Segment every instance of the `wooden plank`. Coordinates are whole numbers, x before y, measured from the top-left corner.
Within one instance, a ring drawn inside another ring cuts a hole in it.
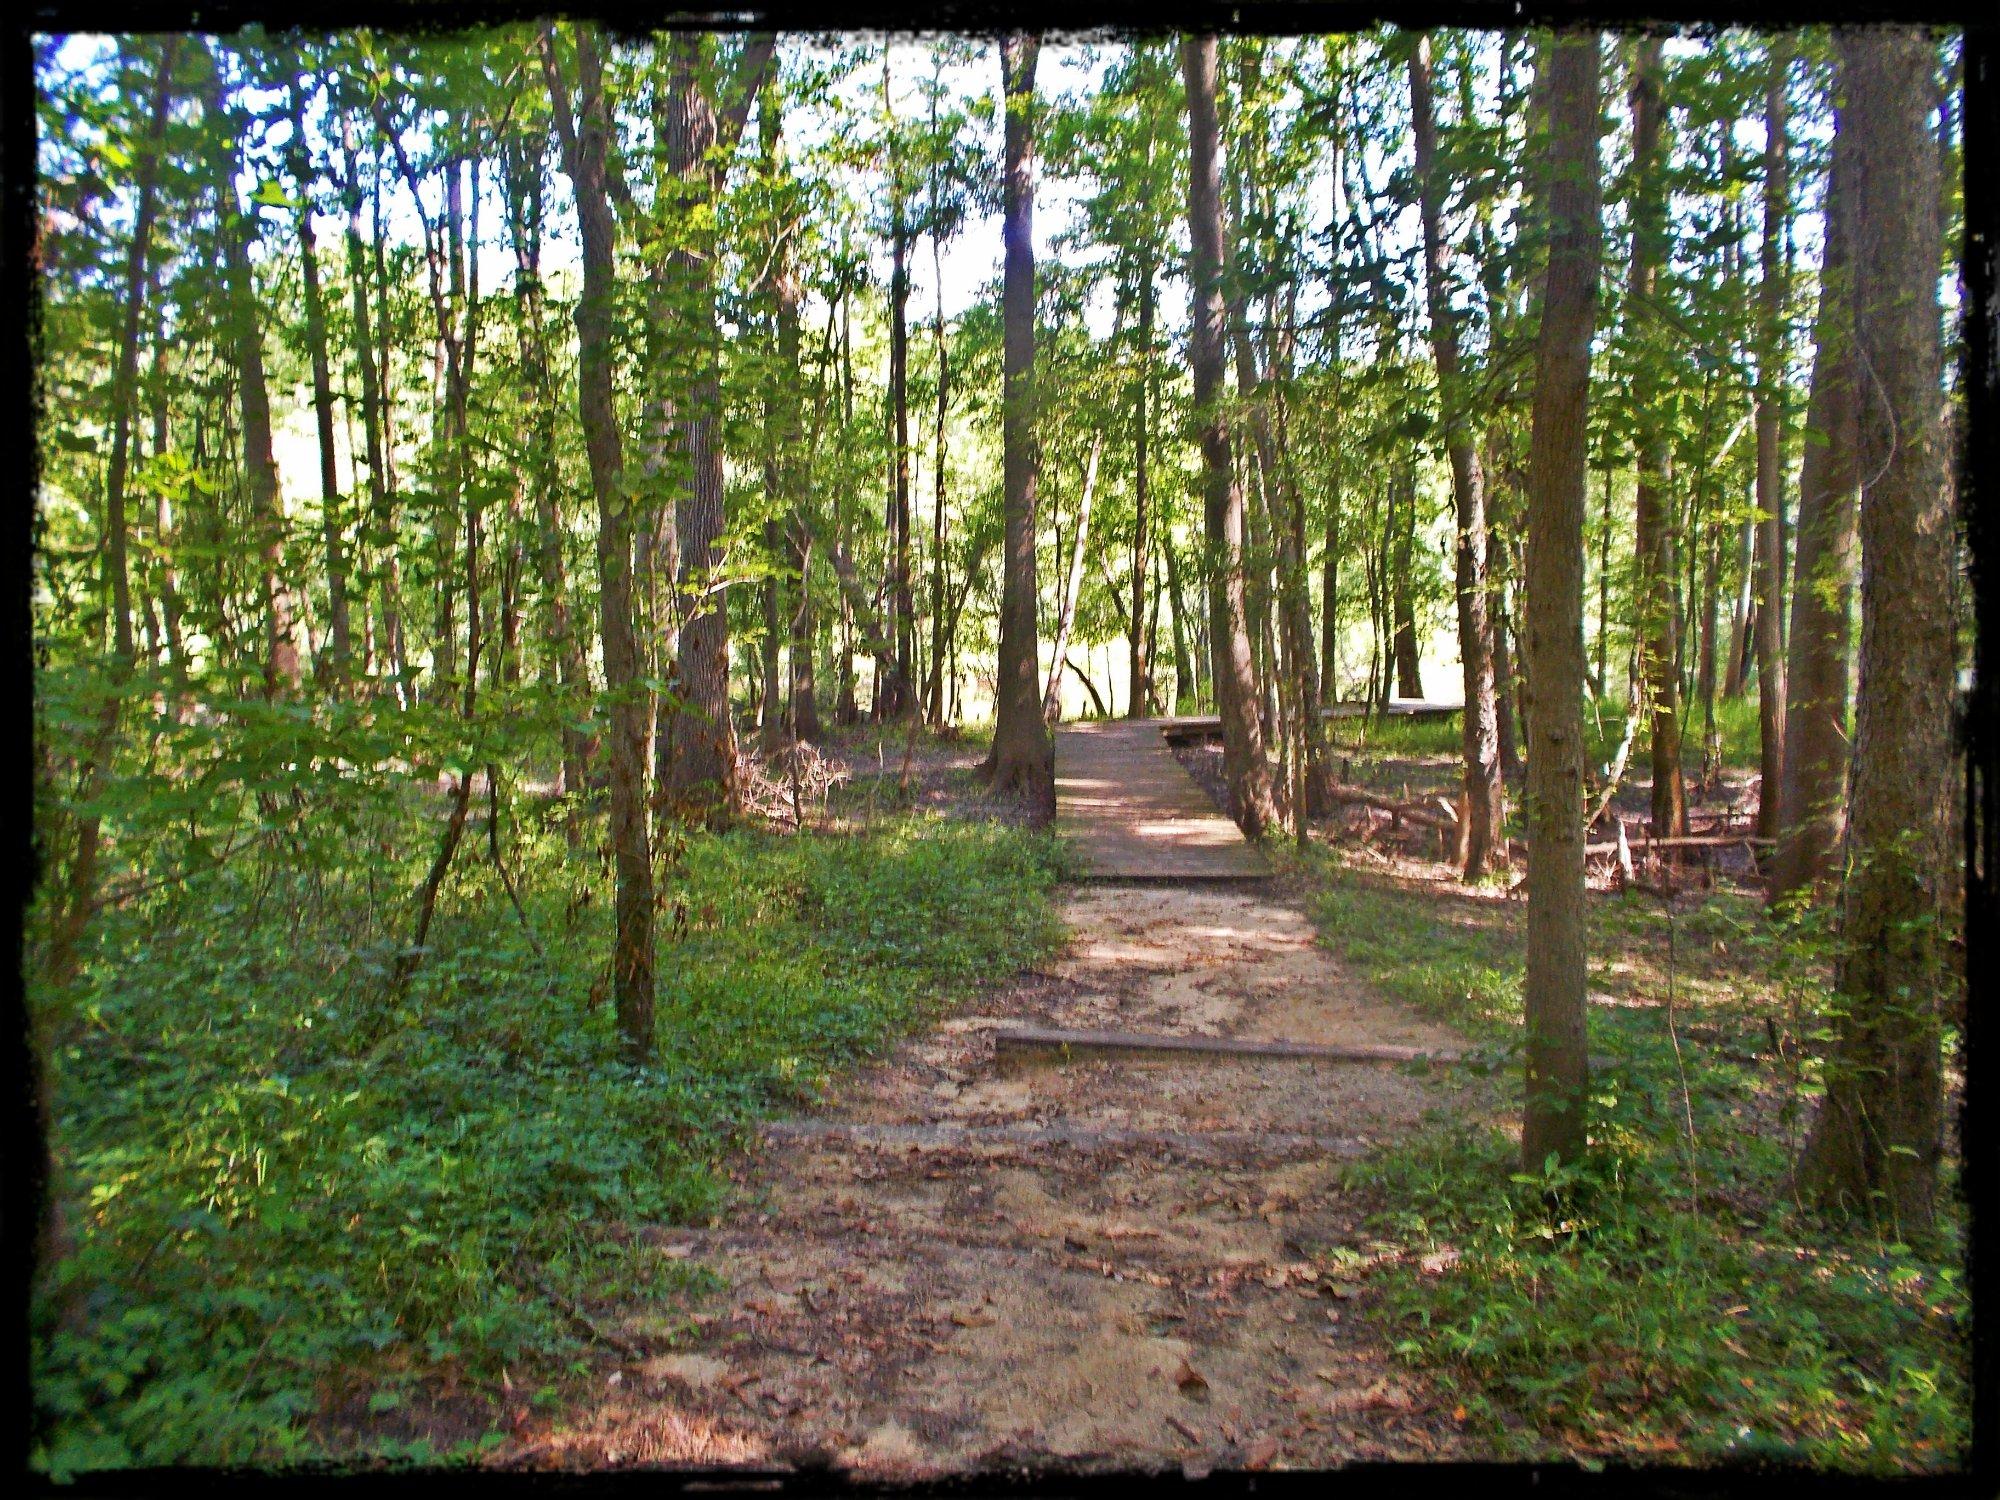
[[[1170,742],[1220,735],[1220,718],[1215,715],[1186,715],[1163,718],[1155,721]],[[1461,712],[1461,705],[1415,700],[1407,700],[1388,704],[1384,713],[1388,717],[1427,720],[1442,719]],[[1321,710],[1321,718],[1328,720],[1354,719],[1370,716],[1368,705],[1348,702],[1329,705]]]
[[[1506,1054],[1488,1050],[1427,1049],[1389,1044],[1351,1044],[1335,1045],[1217,1037],[1008,1026],[994,1031],[996,1066],[1079,1060],[1169,1061],[1190,1060],[1223,1061],[1289,1060],[1316,1063],[1472,1064],[1506,1065]],[[1594,1072],[1611,1072],[1621,1066],[1619,1059],[1593,1054],[1588,1061]]]
[[[1271,874],[1266,858],[1214,804],[1173,756],[1154,721],[1126,720],[1064,726],[1056,732],[1057,831],[1077,851],[1085,879],[1116,882],[1188,882],[1259,880]]]
[[[884,1123],[829,1120],[768,1121],[759,1131],[769,1141],[824,1142],[890,1151],[921,1152],[1058,1146],[1071,1151],[1168,1152],[1189,1156],[1262,1157],[1305,1154],[1358,1157],[1368,1150],[1357,1138],[1292,1132],[1142,1130],[1078,1126],[1058,1122],[1045,1127],[932,1123]]]
[[[1199,1036],[1013,1027],[994,1032],[996,1062],[1082,1058],[1175,1060],[1185,1058],[1252,1060],[1275,1059],[1338,1063],[1368,1063],[1457,1062],[1463,1053],[1383,1044],[1335,1045]]]

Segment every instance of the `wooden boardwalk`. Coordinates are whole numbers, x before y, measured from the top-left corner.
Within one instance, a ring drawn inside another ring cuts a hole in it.
[[[1081,854],[1087,879],[1106,881],[1226,881],[1264,878],[1270,872],[1266,860],[1173,757],[1158,720],[1089,721],[1057,728],[1055,739],[1057,829]]]

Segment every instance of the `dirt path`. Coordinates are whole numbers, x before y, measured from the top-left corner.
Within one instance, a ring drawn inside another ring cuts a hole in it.
[[[1089,1063],[1003,1074],[993,1066],[991,1030],[1011,1022],[1328,1042],[1369,1040],[1445,1046],[1458,1040],[1374,995],[1317,946],[1303,914],[1257,888],[1095,885],[1073,888],[1065,906],[1074,941],[1050,972],[1028,975],[851,1080],[837,1109],[776,1125],[733,1169],[744,1191],[719,1227],[649,1231],[661,1257],[704,1261],[730,1284],[696,1308],[697,1332],[674,1352],[626,1364],[580,1426],[527,1438],[512,1461],[533,1465],[826,1463],[883,1479],[1019,1466],[1109,1467],[1324,1466],[1351,1460],[1443,1457],[1456,1451],[1454,1424],[1392,1366],[1365,1291],[1320,1279],[1308,1256],[1333,1245],[1369,1253],[1358,1206],[1337,1187],[1342,1162],[1406,1127],[1453,1085],[1386,1067],[1272,1062]],[[634,1308],[624,1336],[657,1338],[659,1325]]]

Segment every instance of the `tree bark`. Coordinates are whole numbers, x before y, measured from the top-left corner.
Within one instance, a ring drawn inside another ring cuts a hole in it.
[[[892,490],[889,509],[890,574],[888,595],[893,624],[893,669],[884,685],[883,717],[900,718],[916,710],[912,689],[914,622],[911,557],[910,451],[907,384],[909,347],[907,309],[909,293],[908,257],[910,237],[907,224],[906,201],[894,131],[893,114],[889,115],[888,175],[891,200],[890,360],[889,395],[892,419]],[[890,112],[890,49],[884,44],[883,85],[885,114]]]
[[[1412,572],[1414,560],[1416,521],[1415,513],[1416,491],[1414,475],[1407,462],[1399,464],[1392,483],[1401,501],[1397,508],[1397,527],[1392,535],[1390,604],[1393,612],[1393,653],[1397,696],[1415,699],[1423,698],[1418,635],[1415,619]]]
[[[645,789],[646,706],[640,685],[632,606],[631,538],[623,479],[622,441],[614,406],[616,225],[606,187],[606,155],[613,128],[595,44],[587,28],[577,31],[579,110],[572,118],[552,23],[542,36],[544,67],[567,173],[571,178],[582,230],[584,283],[577,309],[579,414],[598,511],[599,624],[607,692],[611,699],[610,828],[616,879],[613,991],[618,1026],[627,1057],[642,1062],[651,1055],[654,1026],[653,882]]]
[[[377,371],[377,405],[380,439],[382,490],[376,517],[383,554],[381,609],[384,644],[389,657],[398,703],[407,705],[413,682],[401,601],[401,569],[396,498],[398,493],[393,348],[389,310],[389,280],[382,224],[381,182],[382,166],[379,149],[372,164],[370,214],[374,301],[373,331],[377,343],[372,361]],[[365,336],[366,322],[357,322],[357,343]]]
[[[333,400],[328,355],[326,322],[311,207],[312,174],[304,136],[304,101],[301,86],[295,80],[290,91],[293,133],[288,152],[291,170],[300,195],[298,231],[303,281],[303,298],[320,464],[323,538],[329,602],[327,646],[322,658],[314,664],[337,697],[351,674],[352,655],[344,531],[344,501],[338,485],[334,431]]]
[[[234,130],[217,129],[212,166],[223,247],[231,336],[234,342],[246,480],[262,563],[261,584],[265,622],[264,673],[266,692],[275,697],[297,692],[302,679],[296,623],[300,610],[295,589],[285,575],[284,551],[286,525],[274,447],[257,296],[248,255],[249,226],[235,189],[240,158]],[[219,67],[211,71],[207,102],[216,122],[223,122],[228,112]]]
[[[1573,1162],[1585,1151],[1589,1071],[1586,1043],[1586,959],[1583,800],[1582,645],[1583,526],[1587,483],[1590,350],[1600,269],[1599,42],[1595,32],[1559,32],[1544,50],[1546,77],[1541,82],[1549,136],[1536,189],[1549,242],[1532,419],[1526,580],[1529,741],[1526,816],[1529,851],[1526,984],[1526,1094],[1522,1140],[1523,1170],[1540,1174],[1546,1161]]]
[[[703,76],[705,39],[684,32],[668,41],[671,61],[665,125],[665,165],[680,197],[667,276],[672,289],[666,313],[688,330],[686,385],[670,399],[687,478],[674,506],[679,558],[671,560],[683,608],[679,620],[674,683],[676,698],[656,752],[661,800],[683,817],[715,827],[732,820],[737,807],[736,743],[729,699],[729,646],[725,591],[716,573],[724,561],[720,541],[725,522],[723,453],[720,438],[719,333],[712,268],[712,233],[697,226],[697,217],[710,196],[710,154],[718,144],[715,108]]]
[[[1659,415],[1664,398],[1652,351],[1642,344],[1633,366],[1632,401],[1637,415],[1635,620],[1638,678],[1649,712],[1651,759],[1651,830],[1656,837],[1673,837],[1688,831],[1682,774],[1679,688],[1676,662],[1679,651],[1678,621],[1670,592],[1679,562],[1673,502],[1666,490],[1670,439]],[[1655,35],[1636,38],[1630,93],[1633,139],[1633,225],[1626,314],[1629,337],[1650,324],[1659,268],[1667,247],[1661,84],[1662,40]]]
[[[1771,866],[1769,892],[1773,902],[1814,886],[1830,872],[1843,832],[1848,755],[1847,718],[1859,478],[1855,461],[1859,413],[1852,353],[1853,294],[1849,263],[1852,130],[1835,134],[1825,205],[1825,232],[1815,356],[1802,461],[1787,682],[1785,763],[1779,798],[1781,840]]]
[[[1464,396],[1456,318],[1450,306],[1441,220],[1443,191],[1438,172],[1428,35],[1418,36],[1409,61],[1409,79],[1427,299],[1440,408],[1456,510],[1456,606],[1463,681],[1462,777],[1466,812],[1463,876],[1468,881],[1480,878],[1493,867],[1505,818],[1505,798],[1500,766],[1490,598],[1485,478]]]
[[[1756,419],[1757,456],[1756,491],[1758,512],[1754,561],[1756,609],[1754,640],[1758,673],[1761,786],[1757,831],[1764,837],[1777,837],[1781,826],[1778,791],[1783,775],[1785,720],[1784,658],[1781,634],[1783,545],[1782,437],[1784,276],[1782,246],[1789,207],[1786,76],[1790,59],[1789,43],[1773,34],[1766,102],[1767,141],[1764,176],[1764,215],[1761,251],[1760,326]]]
[[[369,523],[363,527],[357,548],[365,577],[369,570],[368,557],[379,549],[382,560],[381,581],[385,622],[395,614],[391,598],[398,562],[393,540],[393,503],[388,490],[385,466],[380,372],[375,359],[370,319],[365,249],[360,227],[361,199],[358,158],[350,119],[342,118],[342,184],[347,221],[345,231],[346,271],[349,284],[354,333],[353,346],[360,380],[362,429],[369,490]],[[379,647],[393,658],[395,645],[386,628]]]
[[[1199,702],[1199,683],[1188,633],[1188,615],[1183,593],[1177,550],[1170,532],[1162,532],[1161,545],[1172,612],[1172,645],[1175,675],[1175,713],[1189,713]]]
[[[106,469],[103,526],[106,583],[111,615],[111,656],[103,700],[80,778],[84,806],[93,806],[104,785],[114,751],[123,696],[135,665],[125,495],[136,408],[141,317],[151,262],[151,242],[157,202],[156,191],[171,103],[171,71],[181,43],[169,36],[157,61],[149,105],[148,142],[137,163],[133,227],[127,249],[118,358],[112,393],[112,447]],[[95,901],[102,821],[94,811],[79,815],[66,904],[54,923],[45,969],[56,984],[65,983],[74,973],[77,948]]]
[[[1800,1161],[1801,1187],[1820,1206],[1885,1218],[1899,1235],[1932,1221],[1941,1151],[1942,1082],[1939,1003],[1945,984],[1941,924],[1950,855],[1946,831],[1953,756],[1953,521],[1948,496],[1941,400],[1937,281],[1942,255],[1937,213],[1937,163],[1925,122],[1933,101],[1934,45],[1918,28],[1884,27],[1835,31],[1845,99],[1836,128],[1851,135],[1854,353],[1856,370],[1867,373],[1858,417],[1862,575],[1860,667],[1848,846],[1852,867],[1842,899],[1837,1038],[1826,1062],[1826,1094]]]
[[[1060,676],[1082,588],[1098,470],[1103,443],[1101,428],[1094,436],[1085,464],[1070,565],[1059,603],[1051,669],[1043,695],[1043,717],[1052,725],[1060,715]]]
[[[1328,43],[1329,64],[1334,70],[1330,83],[1329,170],[1335,206],[1329,228],[1328,331],[1332,387],[1331,416],[1337,424],[1342,410],[1345,372],[1343,342],[1347,290],[1339,251],[1350,207],[1344,194],[1342,114],[1341,106],[1344,77],[1336,44]],[[1336,429],[1329,475],[1322,564],[1320,665],[1321,707],[1338,702],[1339,616],[1338,608],[1344,464]]]
[[[719,115],[703,52],[710,43],[693,33],[676,33],[668,44],[671,59],[665,138],[665,163],[683,198],[669,269],[674,292],[671,311],[691,328],[691,379],[674,412],[689,479],[677,505],[678,581],[681,598],[689,600],[677,640],[676,701],[664,739],[660,794],[665,804],[710,827],[728,824],[740,811],[735,734],[729,697],[729,642],[721,540],[726,518],[721,420],[720,333],[717,310],[715,231],[701,211],[720,198],[727,161],[769,70],[773,42],[768,33],[747,37],[738,58],[725,112]]]
[[[945,616],[947,588],[947,422],[949,407],[949,362],[945,328],[941,266],[942,220],[938,167],[934,152],[930,174],[933,276],[936,299],[934,326],[934,350],[937,368],[934,422],[934,508],[932,521],[931,658],[927,688],[927,711],[932,726],[941,729],[945,724],[944,666],[948,647]],[[931,100],[931,129],[936,134],[936,93]]]
[[[1181,55],[1188,104],[1191,160],[1189,205],[1193,326],[1190,341],[1196,415],[1204,468],[1205,529],[1211,557],[1209,601],[1212,667],[1218,711],[1223,726],[1225,767],[1236,821],[1254,839],[1278,821],[1264,744],[1245,599],[1243,494],[1232,469],[1229,434],[1222,409],[1226,329],[1222,281],[1221,146],[1216,111],[1217,40],[1212,36],[1182,38]]]
[[[585,716],[590,683],[581,634],[573,622],[562,538],[557,451],[557,403],[549,363],[540,262],[544,183],[541,147],[522,144],[506,153],[509,217],[516,258],[515,293],[519,300],[520,355],[530,403],[532,431],[528,476],[535,516],[534,558],[541,595],[542,630],[553,662],[564,713],[561,733],[563,790],[574,795],[586,786],[590,748],[587,736],[572,725]]]
[[[1134,501],[1135,513],[1129,625],[1130,657],[1130,690],[1127,717],[1140,718],[1152,712],[1153,670],[1144,618],[1147,586],[1151,570],[1151,540],[1149,529],[1153,523],[1149,490],[1150,386],[1153,354],[1155,273],[1152,261],[1146,260],[1139,270],[1138,347],[1139,374],[1135,384],[1134,447]]]
[[[995,790],[1019,793],[1042,817],[1054,817],[1053,747],[1043,715],[1038,668],[1036,549],[1037,472],[1034,271],[1032,240],[1035,72],[1040,42],[1037,36],[1009,32],[1001,42],[1005,118],[1003,184],[1003,470],[1005,533],[995,735],[985,770]]]

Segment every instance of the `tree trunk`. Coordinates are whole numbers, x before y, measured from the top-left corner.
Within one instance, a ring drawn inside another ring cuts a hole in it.
[[[1416,491],[1414,474],[1406,462],[1398,466],[1393,482],[1401,497],[1391,559],[1391,604],[1393,612],[1393,653],[1397,696],[1413,699],[1424,697],[1420,672],[1420,655],[1414,608],[1412,571],[1414,559],[1416,523]]]
[[[188,663],[182,628],[182,610],[174,552],[175,530],[170,487],[162,483],[155,492],[155,544],[159,554],[159,594],[164,637],[176,700],[174,710],[177,720],[184,721],[191,707],[187,699]],[[152,260],[148,270],[149,296],[153,296],[155,315],[150,337],[152,344],[152,451],[156,457],[168,451],[168,407],[169,349],[163,313],[153,291],[157,281],[157,260]]]
[[[723,563],[724,479],[720,423],[719,331],[712,255],[713,231],[695,224],[701,208],[712,199],[710,154],[718,144],[717,119],[705,72],[707,39],[678,33],[667,43],[672,57],[664,141],[667,171],[680,185],[684,218],[669,258],[669,313],[690,330],[686,384],[674,406],[680,446],[689,478],[676,503],[677,587],[687,603],[678,634],[675,679],[677,697],[658,754],[661,799],[681,815],[713,827],[729,822],[737,810],[736,746],[729,699],[729,646],[725,589],[717,574]]]
[[[1060,676],[1081,593],[1099,463],[1103,444],[1102,429],[1093,436],[1084,471],[1070,565],[1059,605],[1052,657],[1052,666],[1043,695],[1043,717],[1052,725],[1060,715]]]
[[[614,1004],[627,1057],[642,1062],[652,1053],[654,990],[653,886],[645,789],[646,710],[638,680],[638,652],[632,612],[629,511],[623,489],[622,443],[614,404],[616,227],[606,189],[606,154],[613,130],[595,45],[588,29],[578,29],[579,117],[573,120],[558,58],[555,30],[552,24],[542,34],[544,65],[566,169],[572,183],[582,229],[584,284],[577,308],[579,413],[598,511],[599,621],[606,686],[611,699],[610,832],[616,875],[616,934],[613,958]]]
[[[274,449],[257,293],[248,256],[250,225],[237,197],[236,180],[240,166],[236,131],[225,127],[218,129],[212,166],[221,226],[232,339],[235,347],[246,481],[263,567],[261,581],[265,622],[264,676],[267,693],[278,697],[298,691],[302,676],[297,638],[298,597],[285,573],[284,554],[286,523]],[[227,108],[219,70],[212,74],[207,102],[217,123],[226,120]]]
[[[1505,816],[1494,678],[1485,477],[1465,401],[1455,313],[1450,308],[1441,220],[1443,192],[1438,178],[1428,36],[1418,36],[1408,64],[1427,299],[1442,418],[1456,510],[1456,604],[1464,696],[1462,748],[1465,819],[1463,876],[1468,882],[1484,876],[1494,864]]]
[[[1200,685],[1196,674],[1195,659],[1189,645],[1187,608],[1185,604],[1177,551],[1171,533],[1163,530],[1160,538],[1172,613],[1172,643],[1175,677],[1174,712],[1180,714],[1192,712],[1199,702]]]
[[[937,368],[934,425],[934,509],[932,521],[931,656],[927,697],[928,718],[935,729],[945,726],[944,665],[948,646],[945,617],[948,578],[946,565],[947,429],[949,394],[949,365],[944,316],[941,265],[941,232],[935,227],[940,221],[937,172],[934,160],[931,174],[933,277],[937,298],[934,325],[934,349]],[[934,97],[932,128],[936,129]]]
[[[1855,464],[1859,411],[1853,371],[1850,259],[1851,131],[1836,131],[1825,204],[1826,221],[1815,357],[1802,462],[1787,683],[1785,762],[1779,797],[1781,839],[1770,870],[1770,897],[1774,902],[1812,887],[1828,874],[1841,844],[1848,759],[1847,715],[1859,476]]]
[[[1019,793],[1042,817],[1054,817],[1053,747],[1043,715],[1038,668],[1036,552],[1037,474],[1034,269],[1032,240],[1035,72],[1040,42],[1037,36],[1009,32],[1001,42],[1005,118],[1003,196],[1003,466],[1005,542],[997,685],[997,719],[992,751],[985,768],[995,790]]]
[[[1836,31],[1845,101],[1836,128],[1851,135],[1854,367],[1871,375],[1858,418],[1862,568],[1861,648],[1848,848],[1853,863],[1842,901],[1837,1039],[1826,1062],[1826,1094],[1798,1167],[1802,1188],[1820,1206],[1886,1218],[1898,1237],[1932,1222],[1941,1149],[1942,1088],[1939,1002],[1945,984],[1942,919],[1950,851],[1946,833],[1953,757],[1953,523],[1945,480],[1937,287],[1942,248],[1936,211],[1937,165],[1925,122],[1933,100],[1934,45],[1919,28],[1887,27]]]
[[[1152,668],[1148,635],[1144,625],[1147,585],[1151,570],[1150,510],[1148,451],[1150,419],[1149,401],[1153,351],[1154,300],[1154,266],[1147,260],[1139,270],[1138,348],[1139,374],[1135,384],[1134,448],[1134,501],[1135,511],[1130,613],[1129,617],[1130,671],[1129,717],[1142,718],[1151,712],[1153,695]]]
[[[564,712],[561,733],[563,791],[581,794],[588,776],[589,741],[572,723],[584,717],[591,686],[581,636],[572,619],[562,535],[557,454],[557,402],[549,364],[540,263],[541,234],[545,222],[543,160],[539,145],[520,145],[507,152],[509,222],[516,253],[515,293],[519,300],[520,355],[529,395],[533,436],[527,478],[532,491],[535,526],[534,558],[541,595],[542,628],[554,666]]]
[[[1665,402],[1654,356],[1639,332],[1650,325],[1659,269],[1668,245],[1662,137],[1661,39],[1655,35],[1636,38],[1630,93],[1633,139],[1633,227],[1626,310],[1627,336],[1641,343],[1634,364],[1632,397],[1639,424],[1635,447],[1636,487],[1635,651],[1638,683],[1650,714],[1651,770],[1651,828],[1655,838],[1685,835],[1687,819],[1681,764],[1680,709],[1676,660],[1679,650],[1677,620],[1670,589],[1678,567],[1673,503],[1666,489],[1671,440],[1658,415]]]
[[[1212,560],[1209,588],[1210,648],[1216,700],[1224,737],[1225,765],[1236,821],[1254,839],[1276,823],[1276,809],[1264,747],[1245,598],[1243,494],[1232,469],[1229,434],[1222,408],[1226,332],[1222,280],[1221,149],[1215,100],[1217,44],[1212,36],[1182,38],[1181,55],[1188,104],[1191,157],[1189,216],[1192,248],[1193,322],[1190,344],[1196,414],[1204,467],[1205,528]]]
[[[413,682],[409,661],[407,635],[402,614],[400,544],[396,500],[398,490],[396,442],[397,408],[394,386],[394,349],[389,312],[389,279],[383,231],[381,192],[382,164],[379,148],[372,167],[370,216],[374,299],[373,331],[378,342],[373,363],[378,373],[377,394],[382,466],[382,497],[376,516],[383,552],[381,608],[384,643],[389,657],[398,703],[407,706]],[[357,342],[364,336],[360,330],[368,325],[357,323]]]
[[[1345,231],[1348,204],[1343,193],[1341,106],[1344,75],[1339,66],[1339,55],[1329,43],[1329,61],[1335,70],[1330,81],[1329,171],[1334,197],[1334,211],[1329,227],[1329,244],[1335,247],[1329,258],[1328,320],[1332,393],[1329,413],[1337,424],[1343,408],[1344,366],[1343,340],[1345,303],[1348,293],[1338,249]],[[1329,473],[1322,568],[1320,665],[1321,707],[1338,702],[1339,618],[1338,606],[1344,464],[1336,427]]]
[[[103,702],[80,776],[83,805],[90,809],[104,786],[115,745],[122,698],[135,663],[127,537],[126,488],[137,395],[140,330],[145,290],[150,280],[151,242],[156,212],[156,191],[171,103],[171,72],[181,43],[171,36],[164,42],[153,78],[148,139],[136,165],[136,197],[131,238],[127,250],[118,356],[112,392],[112,447],[106,469],[103,526],[105,570],[111,617],[111,653]],[[55,921],[45,969],[56,984],[66,983],[74,972],[77,948],[95,901],[102,822],[93,810],[79,815],[66,905]]]
[[[346,211],[345,250],[354,331],[353,346],[360,379],[363,450],[369,478],[369,524],[363,526],[357,546],[365,578],[371,569],[367,559],[380,550],[383,568],[384,613],[388,614],[389,569],[395,565],[392,504],[388,492],[384,461],[380,376],[374,355],[367,290],[366,255],[360,227],[361,201],[358,158],[350,119],[342,118],[342,150],[344,205]],[[384,651],[392,651],[392,642],[385,638],[380,644]]]
[[[1776,838],[1780,831],[1779,795],[1784,757],[1785,703],[1783,645],[1781,640],[1783,541],[1782,445],[1783,319],[1785,291],[1782,244],[1789,209],[1786,78],[1791,50],[1781,34],[1773,34],[1766,102],[1767,142],[1764,177],[1764,219],[1761,251],[1760,326],[1756,419],[1756,492],[1758,512],[1755,548],[1756,620],[1754,638],[1758,675],[1761,786],[1758,819],[1759,835]]]
[[[912,692],[914,620],[911,555],[910,451],[908,409],[908,236],[905,197],[891,118],[888,175],[891,200],[890,360],[889,395],[892,417],[892,482],[889,535],[891,561],[889,603],[893,624],[893,669],[885,685],[883,717],[899,718],[916,710]],[[884,111],[890,107],[889,48],[884,44]]]
[[[1587,32],[1558,32],[1542,52],[1548,66],[1542,87],[1549,136],[1536,187],[1549,245],[1532,417],[1526,570],[1529,743],[1527,788],[1528,890],[1526,984],[1526,1094],[1522,1140],[1523,1170],[1539,1175],[1546,1161],[1573,1162],[1585,1151],[1589,1071],[1586,1042],[1586,958],[1583,803],[1582,640],[1583,529],[1587,479],[1590,351],[1601,259],[1599,37]]]
[[[295,81],[291,90],[293,136],[288,145],[289,165],[300,195],[298,230],[303,282],[303,298],[320,464],[323,539],[328,590],[328,633],[326,649],[314,665],[336,697],[351,674],[352,657],[344,531],[344,501],[338,489],[332,391],[328,357],[326,323],[311,205],[312,174],[304,142],[304,102],[301,87]]]

